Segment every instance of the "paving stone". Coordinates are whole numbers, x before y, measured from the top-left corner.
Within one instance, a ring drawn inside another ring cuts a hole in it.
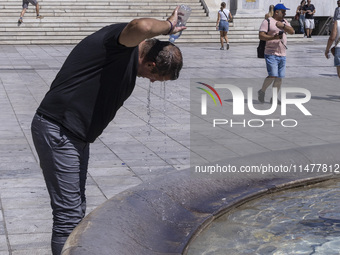
[[[112,196],[144,182],[149,183],[154,179],[176,171],[180,171],[189,167],[190,129],[189,111],[190,107],[190,78],[199,78],[213,80],[217,77],[222,78],[251,78],[256,80],[256,89],[267,75],[264,60],[256,58],[256,44],[233,44],[229,51],[219,51],[219,43],[183,45],[178,44],[184,55],[184,65],[179,80],[163,84],[156,82],[150,85],[149,80],[138,78],[135,90],[100,137],[91,146],[91,152],[87,190],[88,198],[87,214]],[[49,249],[52,219],[48,195],[39,166],[29,130],[34,113],[62,64],[74,45],[0,45],[0,184],[0,196],[4,218],[0,218],[0,255],[9,253],[4,232],[8,234],[13,255],[33,254],[38,255],[51,254]],[[306,145],[327,144],[340,141],[339,127],[340,121],[338,117],[340,98],[339,87],[331,85],[338,81],[332,61],[325,58],[323,53],[328,37],[315,37],[313,42],[309,41],[303,44],[288,44],[287,68],[283,86],[291,86],[294,79],[299,83],[308,78],[312,97],[310,109],[316,119],[304,119],[300,130],[286,132],[282,130],[268,129],[261,131],[238,130],[237,132],[226,132],[223,137],[214,136],[213,140],[226,149],[224,154],[220,156],[226,159],[286,148],[294,148]],[[218,151],[211,150],[207,152],[212,156],[217,155]],[[302,57],[312,51],[312,56]],[[232,100],[227,100],[226,104],[232,105]],[[320,78],[326,81],[320,86]],[[150,102],[148,102],[148,91],[150,91]],[[7,226],[6,232],[4,226],[5,221]],[[296,115],[298,110],[293,110]]]

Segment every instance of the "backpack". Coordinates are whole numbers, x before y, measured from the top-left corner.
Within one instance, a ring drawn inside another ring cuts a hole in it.
[[[264,54],[266,43],[266,41],[260,40],[259,44],[257,48],[257,57],[260,58],[264,58]],[[270,22],[268,18],[266,19],[268,22],[268,30],[267,35],[270,29]]]

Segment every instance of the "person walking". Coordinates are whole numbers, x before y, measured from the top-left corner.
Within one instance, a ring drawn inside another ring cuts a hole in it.
[[[286,53],[287,37],[286,33],[290,34],[294,34],[294,30],[286,19],[284,19],[286,12],[290,8],[286,8],[283,4],[280,3],[274,6],[274,16],[264,20],[260,26],[259,35],[260,40],[266,41],[265,52],[265,58],[268,75],[264,81],[262,88],[258,92],[258,99],[261,103],[265,103],[265,92],[268,87],[273,83],[273,87],[277,88],[277,91],[279,91],[282,83],[282,79],[285,75],[286,61]],[[269,101],[272,103],[272,99]],[[277,102],[280,104],[280,101]]]
[[[296,13],[299,17],[300,33],[305,35],[305,28],[304,30],[305,22],[305,17],[303,9],[306,4],[306,0],[302,0],[296,10]]]
[[[340,0],[337,0],[337,3],[338,7],[336,7],[334,12],[333,21],[339,20],[340,18]]]
[[[179,5],[167,20],[159,20],[151,18],[145,18],[135,19],[128,23],[115,24],[107,26],[82,40],[71,52],[68,56],[38,108],[32,121],[31,128],[32,136],[50,197],[53,216],[53,224],[51,246],[53,255],[60,255],[65,241],[72,231],[83,218],[85,214],[86,206],[85,188],[89,157],[89,144],[93,143],[115,116],[117,111],[131,94],[135,86],[136,76],[147,78],[152,82],[157,81],[177,80],[183,64],[182,53],[178,47],[167,41],[163,41],[153,38],[162,34],[167,35],[179,32],[187,28],[183,26],[177,27]]]
[[[340,32],[340,19],[339,19],[335,21],[329,38],[327,44],[325,51],[325,54],[326,58],[330,58],[330,50],[333,43],[334,42],[335,42],[334,54],[334,66],[335,66],[337,70],[337,74],[340,79],[340,76]]]
[[[40,7],[38,2],[36,1],[38,0],[23,0],[22,3],[22,8],[23,8],[18,21],[18,26],[20,26],[23,22],[23,18],[28,8],[29,3],[30,3],[35,6],[36,10],[36,17],[37,19],[41,19],[44,17],[40,15],[39,12]]]
[[[230,10],[226,9],[226,3],[222,1],[220,9],[218,12],[218,15],[216,25],[216,30],[217,28],[220,32],[220,40],[221,46],[220,50],[224,50],[224,39],[227,45],[226,47],[228,51],[229,49],[229,41],[227,35],[227,34],[229,30],[229,21],[232,20],[232,16]]]
[[[303,9],[305,16],[305,24],[306,34],[307,38],[311,38],[312,36],[312,32],[315,27],[314,19],[314,15],[316,11],[314,6],[315,5],[311,4],[311,0],[307,0],[307,4],[305,5]]]

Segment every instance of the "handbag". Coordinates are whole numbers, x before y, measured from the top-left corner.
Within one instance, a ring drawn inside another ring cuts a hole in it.
[[[296,15],[294,17],[295,20],[299,20],[300,14],[301,13],[296,13]]]
[[[265,52],[266,41],[260,40],[259,44],[257,48],[257,57],[260,58],[264,58],[264,50]]]
[[[331,51],[332,55],[335,56],[335,46],[333,46],[330,51]]]
[[[262,40],[261,39],[257,48],[257,57],[260,58],[264,58],[264,54],[266,43],[266,41]],[[266,19],[268,22],[268,30],[267,35],[270,29],[270,22],[268,18]]]

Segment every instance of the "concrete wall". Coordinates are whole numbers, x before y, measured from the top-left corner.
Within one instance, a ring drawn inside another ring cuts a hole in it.
[[[268,11],[269,6],[272,4],[276,4],[280,2],[284,3],[286,7],[292,9],[287,11],[287,16],[295,16],[296,9],[299,4],[301,0],[253,0],[256,2],[247,2],[247,0],[223,0],[227,4],[227,8],[230,9],[233,14],[236,12],[237,15],[244,13],[248,15],[261,16]],[[337,0],[312,0],[312,4],[316,7],[316,12],[315,16],[333,16],[335,8],[337,7]],[[209,11],[209,17],[212,19],[217,19],[217,13],[220,7],[221,0],[201,0],[205,2],[208,7]],[[245,12],[240,9],[246,5],[244,4],[251,4],[260,8],[255,11],[249,9]]]

